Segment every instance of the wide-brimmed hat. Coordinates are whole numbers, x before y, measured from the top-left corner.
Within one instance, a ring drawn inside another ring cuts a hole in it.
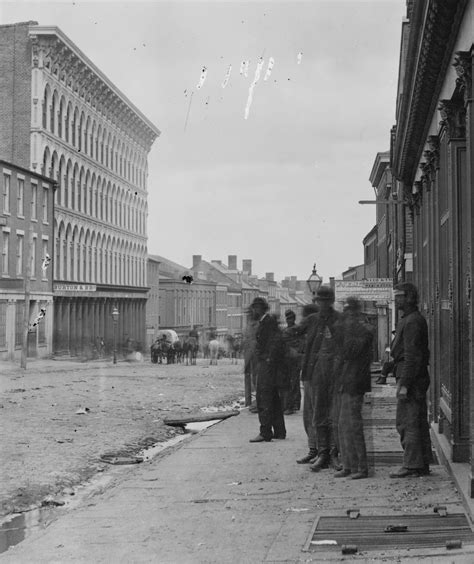
[[[269,309],[269,307],[268,302],[262,297],[258,296],[254,298],[254,299],[252,302],[251,307],[254,307],[258,305],[261,306],[267,310]]]
[[[316,294],[316,301],[321,302],[321,301],[325,301],[334,302],[335,300],[335,294],[332,288],[328,286],[321,286],[318,290]]]

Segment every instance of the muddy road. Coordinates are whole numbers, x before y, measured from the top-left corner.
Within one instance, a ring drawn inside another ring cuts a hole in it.
[[[172,415],[192,413],[209,406],[230,406],[244,396],[243,361],[231,365],[231,360],[220,360],[218,366],[209,366],[206,360],[198,359],[197,366],[151,364],[149,360],[141,362],[120,362],[114,366],[111,362],[34,361],[30,363],[25,371],[13,366],[2,366],[0,373],[0,520],[11,513],[24,511],[41,505],[45,499],[64,494],[73,494],[75,487],[93,478],[96,474],[110,472],[113,457],[137,454],[145,447],[167,440],[182,432],[182,428],[165,425],[163,419]]]

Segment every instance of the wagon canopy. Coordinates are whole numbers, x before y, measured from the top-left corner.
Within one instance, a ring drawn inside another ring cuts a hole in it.
[[[157,336],[158,339],[161,339],[163,335],[166,336],[167,341],[173,344],[177,341],[179,340],[179,338],[177,334],[174,330],[167,329],[163,329],[158,331]]]

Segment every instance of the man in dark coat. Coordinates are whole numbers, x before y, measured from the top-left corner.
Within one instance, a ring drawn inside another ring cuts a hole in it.
[[[284,397],[284,415],[290,415],[299,410],[301,405],[300,373],[301,369],[302,351],[302,344],[304,336],[298,335],[295,322],[296,318],[296,314],[293,310],[289,309],[285,311],[285,318],[288,326],[283,330],[283,338],[285,345],[285,370],[287,371],[288,385],[288,389]]]
[[[360,301],[353,297],[348,297],[344,311],[342,322],[338,328],[337,337],[340,341],[340,375],[337,382],[339,401],[338,428],[339,445],[343,468],[334,474],[336,478],[349,476],[353,479],[367,478],[368,474],[368,468],[366,447],[363,429],[362,410],[364,394],[371,390],[371,377],[370,368],[372,357],[372,347],[374,331],[371,325],[365,322]]]
[[[412,283],[403,283],[396,286],[394,293],[396,305],[403,315],[396,328],[396,333],[391,346],[391,354],[394,360],[397,384],[397,401],[396,424],[404,452],[402,469],[390,474],[390,477],[399,478],[413,475],[417,476],[430,474],[429,465],[431,461],[431,442],[428,423],[426,394],[430,383],[428,368],[429,361],[428,332],[427,322],[418,309],[418,290]]]
[[[336,329],[342,314],[334,310],[335,293],[330,286],[321,286],[317,292],[316,301],[320,308],[316,321],[315,336],[309,351],[307,370],[312,374],[313,405],[314,409],[313,416],[314,426],[316,430],[318,454],[316,459],[310,466],[311,470],[317,472],[332,465],[338,470],[339,466],[337,443],[337,430],[332,420],[332,416],[334,396],[335,370],[338,357],[338,346],[336,338]]]
[[[317,313],[320,307],[316,304],[306,304],[303,309],[303,319],[295,329],[298,334],[304,336],[304,341],[302,344],[302,351],[301,380],[303,384],[303,423],[308,442],[308,453],[297,460],[297,464],[307,464],[315,461],[318,453],[317,448],[316,430],[314,426],[313,415],[313,397],[311,373],[308,369],[309,359],[309,355],[312,344],[316,336],[317,318]]]
[[[251,307],[258,324],[256,335],[255,355],[257,363],[257,375],[256,390],[258,414],[260,425],[260,433],[249,442],[268,442],[274,439],[286,439],[286,433],[281,396],[281,391],[285,384],[283,380],[284,373],[281,369],[284,358],[282,357],[283,349],[282,335],[276,317],[268,313],[269,307],[265,299],[257,296],[253,301]]]

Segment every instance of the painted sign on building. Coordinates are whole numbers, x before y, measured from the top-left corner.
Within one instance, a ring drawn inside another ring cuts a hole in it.
[[[392,302],[393,286],[393,280],[390,278],[375,278],[363,280],[335,280],[335,296],[336,302],[344,302],[348,297],[352,296],[357,298],[362,301],[366,301],[375,302],[377,306],[381,307],[388,306]]]

